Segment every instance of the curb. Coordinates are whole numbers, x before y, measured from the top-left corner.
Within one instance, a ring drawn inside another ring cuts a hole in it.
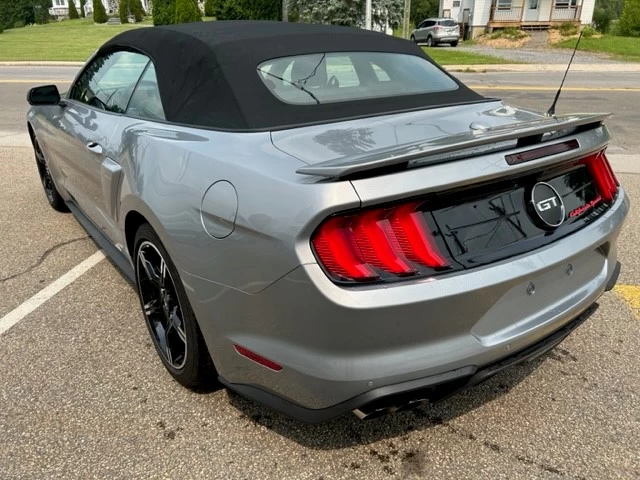
[[[37,66],[40,67],[79,67],[83,66],[85,62],[69,61],[0,61],[0,66],[19,67]]]
[[[521,72],[525,73],[536,72],[563,72],[567,69],[567,64],[509,64],[487,65],[477,64],[479,65],[444,65],[443,68],[448,71],[455,72],[481,73],[496,72]],[[613,63],[611,64],[575,64],[571,65],[571,72],[608,73],[640,73],[640,63]]]

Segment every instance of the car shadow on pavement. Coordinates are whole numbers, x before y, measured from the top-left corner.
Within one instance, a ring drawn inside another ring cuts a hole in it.
[[[452,419],[470,412],[502,396],[527,377],[543,363],[549,354],[548,353],[532,361],[512,366],[480,384],[460,392],[439,403],[428,405],[409,411],[397,413],[369,421],[361,421],[351,414],[345,415],[324,424],[316,425],[305,424],[291,419],[231,392],[228,393],[230,403],[252,422],[266,427],[278,434],[286,437],[307,448],[325,450],[340,449],[352,446],[369,444],[386,439],[401,438],[414,431],[428,429],[438,425],[444,425],[451,429],[456,430],[448,424]]]

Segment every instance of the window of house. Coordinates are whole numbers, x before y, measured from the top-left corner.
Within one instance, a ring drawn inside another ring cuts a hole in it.
[[[500,10],[511,10],[512,6],[512,0],[497,0],[497,9]]]
[[[84,70],[69,92],[69,98],[103,110],[115,113],[124,113],[135,86],[149,61],[146,56],[136,53],[125,51],[117,51],[105,54],[95,58]]]
[[[135,88],[128,105],[127,110],[127,115],[144,118],[152,120],[165,120],[165,116],[160,95],[155,68],[152,62],[149,62],[148,67]]]
[[[55,6],[65,6],[65,1],[67,0],[55,0]]]
[[[452,6],[455,8],[458,7],[460,7],[461,2],[459,1],[461,0],[453,0]]]
[[[538,0],[529,0],[529,6],[528,8],[532,10],[537,10],[538,8]]]
[[[575,8],[577,5],[577,0],[556,0],[555,3],[555,8],[558,9],[562,9]]]

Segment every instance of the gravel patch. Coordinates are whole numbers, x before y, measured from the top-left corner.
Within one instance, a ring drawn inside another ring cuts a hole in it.
[[[462,46],[456,47],[458,50],[487,55],[495,56],[510,61],[537,64],[567,64],[571,56],[571,50],[567,49],[535,48],[520,48],[516,49],[498,48],[489,47],[481,45],[472,45],[470,46]],[[589,52],[578,51],[574,59],[574,64],[621,64],[626,62],[614,59],[606,55],[597,54]],[[443,46],[438,48],[453,48]]]

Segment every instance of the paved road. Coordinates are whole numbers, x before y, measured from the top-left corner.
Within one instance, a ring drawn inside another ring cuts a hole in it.
[[[619,289],[603,296],[598,313],[549,355],[532,363],[507,370],[485,384],[458,395],[443,404],[363,424],[349,415],[322,426],[306,426],[288,420],[223,390],[199,393],[187,392],[169,378],[152,349],[134,291],[107,260],[101,262],[28,315],[0,339],[0,478],[118,478],[337,479],[500,478],[591,479],[640,477],[640,370],[636,367],[640,335],[640,260],[636,252],[640,231],[640,213],[634,208],[618,243],[623,266]],[[28,147],[0,147],[0,319],[93,254],[97,248],[71,216],[56,213],[48,207],[39,184],[32,154]],[[631,153],[639,146],[634,124],[639,120],[632,107],[634,97],[613,92],[597,92],[565,96],[561,108],[616,110],[617,148]],[[5,109],[0,120],[0,130],[18,132],[22,127],[24,105],[11,96],[29,84],[3,83],[0,70],[0,103]],[[503,92],[512,103],[531,107],[549,104],[550,92]],[[640,197],[640,175],[618,175],[632,199]],[[489,84],[500,79],[474,76],[472,80]]]

